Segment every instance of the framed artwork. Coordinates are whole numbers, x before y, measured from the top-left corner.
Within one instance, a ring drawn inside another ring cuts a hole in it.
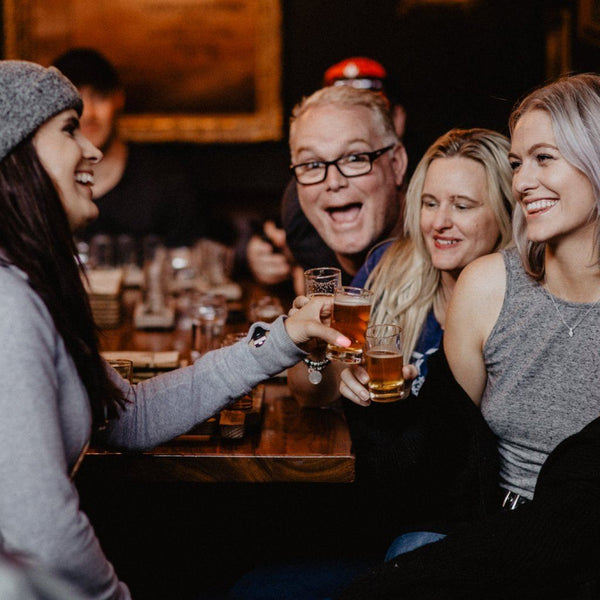
[[[148,142],[180,141],[191,142],[253,142],[281,139],[283,121],[280,89],[281,73],[281,9],[279,0],[94,0],[4,0],[5,57],[29,60],[48,66],[59,54],[72,47],[92,47],[103,53],[117,68],[127,92],[126,110],[120,121],[120,131],[125,139]]]
[[[578,0],[578,35],[585,41],[600,45],[600,0]]]

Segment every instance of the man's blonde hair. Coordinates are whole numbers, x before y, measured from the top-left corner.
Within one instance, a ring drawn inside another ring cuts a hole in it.
[[[290,120],[290,146],[293,135],[294,123],[298,119],[313,107],[333,105],[333,106],[346,107],[362,106],[371,111],[375,123],[380,124],[383,144],[399,143],[399,140],[395,130],[389,103],[381,94],[366,90],[358,89],[347,86],[329,86],[316,91],[311,95],[302,99],[294,108]]]

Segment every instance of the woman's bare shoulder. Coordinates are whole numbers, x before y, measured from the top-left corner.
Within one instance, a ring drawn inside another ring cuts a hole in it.
[[[457,291],[481,298],[490,297],[503,297],[506,284],[506,271],[503,256],[499,253],[495,253],[478,258],[465,267],[458,278],[457,285]]]

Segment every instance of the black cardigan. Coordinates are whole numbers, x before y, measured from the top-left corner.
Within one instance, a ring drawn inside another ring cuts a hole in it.
[[[376,568],[353,583],[339,596],[339,600],[376,599],[438,600],[514,598],[549,600],[564,600],[600,597],[597,581],[600,574],[600,417],[581,431],[561,443],[551,454],[542,468],[537,484],[533,501],[513,511],[495,512],[488,503],[487,458],[475,470],[486,475],[475,479],[475,483],[482,483],[481,513],[489,513],[457,528],[443,540],[406,554]],[[468,396],[453,382],[449,402],[459,407]],[[471,449],[476,451],[476,444],[470,444]],[[472,474],[466,481],[474,482]]]
[[[500,492],[498,486],[498,459],[496,439],[479,410],[456,382],[446,361],[442,350],[429,357],[428,375],[419,397],[410,396],[407,400],[388,404],[373,403],[365,408],[346,401],[344,408],[356,457],[356,472],[357,486],[362,486],[371,511],[375,510],[382,526],[389,528],[390,540],[407,530],[423,529],[446,532],[456,523],[481,518],[498,510]]]

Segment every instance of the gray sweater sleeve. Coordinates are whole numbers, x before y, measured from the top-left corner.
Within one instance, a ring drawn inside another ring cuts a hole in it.
[[[0,546],[65,577],[94,600],[129,600],[130,595],[126,585],[118,580],[113,568],[104,555],[87,517],[79,508],[79,498],[69,472],[90,435],[91,421],[90,407],[85,389],[45,306],[15,269],[1,267],[0,276]],[[291,341],[281,320],[271,326],[271,332],[262,348],[252,348],[243,342],[207,355],[194,365],[132,387],[120,378],[116,379],[132,401],[118,420],[111,424],[109,435],[112,442],[132,449],[148,447],[182,432],[216,412],[260,381],[296,362],[304,354]]]
[[[192,365],[145,381],[131,387],[114,372],[115,381],[120,385],[130,401],[121,413],[120,418],[110,424],[106,438],[107,442],[118,447],[133,449],[149,448],[189,430],[196,424],[205,420],[262,381],[297,363],[306,354],[291,341],[285,329],[284,322],[285,316],[270,324],[259,323],[254,325],[245,341],[206,354]],[[263,346],[255,347],[247,342],[258,325],[270,331]]]
[[[89,405],[84,388],[44,305],[23,280],[0,268],[0,394],[0,546],[65,577],[94,600],[128,600],[130,596],[126,586],[118,580],[112,566],[105,557],[87,517],[80,511],[78,494],[68,472],[89,435],[90,420]]]

